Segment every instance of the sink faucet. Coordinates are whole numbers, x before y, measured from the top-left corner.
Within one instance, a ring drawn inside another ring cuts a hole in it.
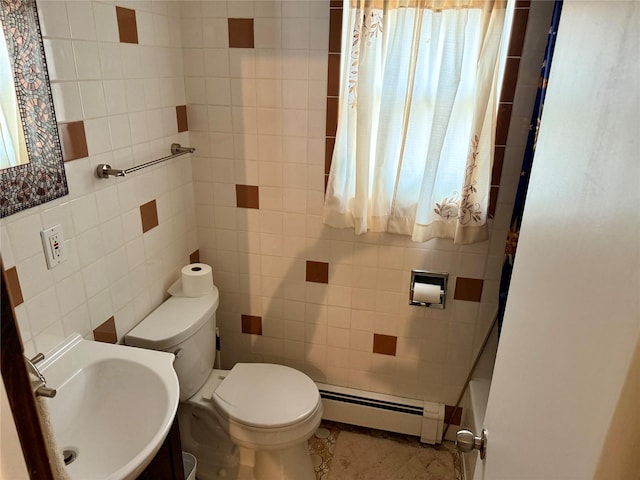
[[[25,356],[25,361],[27,366],[27,370],[39,379],[39,383],[37,387],[34,392],[36,396],[42,396],[52,398],[57,394],[56,390],[51,388],[46,387],[46,380],[35,364],[39,362],[45,358],[42,353],[38,353],[36,356],[30,359]]]

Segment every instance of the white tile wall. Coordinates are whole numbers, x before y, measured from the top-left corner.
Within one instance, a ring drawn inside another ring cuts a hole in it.
[[[264,360],[284,363],[300,368],[317,380],[436,401],[453,402],[469,365],[473,348],[497,302],[494,286],[498,279],[507,224],[500,223],[492,256],[488,256],[490,242],[463,248],[438,239],[421,245],[395,235],[371,234],[355,238],[352,231],[334,230],[321,224],[323,185],[329,0],[303,2],[227,2],[217,2],[214,9],[209,2],[191,2],[182,7],[182,17],[195,33],[217,22],[226,33],[225,16],[254,16],[255,49],[204,48],[197,37],[182,45],[190,124],[198,131],[193,142],[209,146],[211,150],[201,149],[193,158],[199,243],[203,260],[212,264],[222,297],[218,320],[222,330],[224,363],[227,367],[238,361]],[[450,291],[447,309],[442,311],[407,306],[410,268],[419,268],[450,272]],[[457,275],[488,280],[490,294],[480,303],[452,300]],[[235,209],[235,183],[260,186],[260,210]],[[329,262],[329,285],[305,282],[305,260]],[[372,354],[373,333],[398,336],[397,357]],[[263,316],[263,338],[240,333],[240,314]]]
[[[98,162],[124,168],[168,154],[169,144],[174,141],[189,145],[189,133],[177,133],[175,106],[185,104],[185,98],[178,8],[171,2],[136,2],[127,8],[135,8],[141,45],[119,44],[114,2],[69,1],[47,1],[38,4],[57,117],[60,122],[84,120],[90,157],[65,163],[70,195],[2,219],[0,248],[5,268],[16,266],[25,301],[16,311],[27,355],[49,350],[73,331],[91,339],[93,329],[114,315],[119,339],[162,300],[167,286],[177,277],[180,267],[188,262],[188,254],[197,249],[191,166],[187,156],[122,179],[99,180],[92,175]],[[39,231],[62,223],[69,260],[52,270],[46,268]],[[138,206],[153,198],[157,199],[160,225],[143,235]]]
[[[237,361],[271,361],[295,366],[320,381],[448,403],[454,402],[472,357],[495,310],[504,243],[524,142],[526,106],[513,119],[497,213],[490,241],[462,248],[442,239],[419,244],[395,235],[371,234],[355,237],[351,230],[336,230],[322,225],[324,147],[329,1],[232,1],[121,3],[136,10],[140,45],[119,44],[113,2],[39,2],[57,112],[64,121],[84,119],[90,157],[67,163],[70,196],[2,220],[2,251],[5,267],[17,266],[26,302],[16,310],[28,353],[47,349],[73,330],[90,337],[91,330],[113,314],[120,337],[164,298],[165,290],[190,252],[200,247],[202,261],[212,263],[222,298],[217,319],[222,331],[222,362],[228,367]],[[407,297],[410,268],[448,271],[450,276],[448,306],[444,311],[408,306]],[[163,154],[172,140],[198,148],[191,165],[183,158],[123,179],[97,180],[91,174],[98,162],[124,168]],[[71,259],[52,271],[46,270],[39,240],[39,229],[62,222]],[[255,49],[228,49],[227,17],[254,17]],[[456,276],[485,278],[485,292],[482,303],[453,300]],[[260,210],[236,209],[235,190],[235,183],[260,186]],[[142,235],[138,205],[157,198],[160,226]],[[305,282],[305,260],[329,262],[329,285]],[[398,336],[396,357],[372,353],[373,333]],[[240,333],[240,314],[262,315],[263,337]],[[188,103],[190,134],[175,134],[174,105]],[[531,58],[524,56],[520,70],[536,73],[537,46]],[[518,96],[530,93],[533,75],[525,74]]]

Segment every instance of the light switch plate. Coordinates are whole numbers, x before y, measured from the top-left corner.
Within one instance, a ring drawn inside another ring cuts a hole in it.
[[[40,232],[46,261],[48,269],[52,269],[59,264],[67,260],[67,255],[65,246],[63,233],[61,225],[56,225]]]

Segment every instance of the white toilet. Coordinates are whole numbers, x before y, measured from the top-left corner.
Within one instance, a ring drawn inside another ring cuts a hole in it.
[[[240,477],[258,480],[314,480],[315,475],[306,443],[320,424],[322,413],[322,405],[318,389],[309,377],[295,369],[275,364],[251,363],[238,363],[229,371],[212,369],[215,355],[215,319],[220,297],[215,286],[211,294],[195,298],[171,296],[124,337],[127,345],[171,352],[177,356],[174,365],[180,384],[181,415],[191,416],[184,431],[181,417],[181,436],[202,448],[204,443],[211,456],[225,450],[220,443],[219,425],[240,450]],[[221,468],[217,477],[214,473],[210,478],[229,478],[229,469]],[[196,440],[191,439],[190,423],[199,431]],[[202,460],[198,457],[198,478]]]

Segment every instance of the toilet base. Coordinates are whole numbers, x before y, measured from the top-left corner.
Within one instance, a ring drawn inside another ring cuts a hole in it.
[[[240,446],[240,466],[238,473],[237,480],[315,480],[315,473],[308,450],[308,441],[280,450],[264,450],[256,451]]]
[[[210,412],[194,406],[182,403],[178,410],[182,448],[196,456],[198,464],[197,471],[197,480],[235,480],[240,477],[238,473],[240,465],[240,448],[233,444],[228,436],[220,426]]]
[[[196,456],[198,463],[198,480],[315,480],[315,474],[308,448],[307,440],[282,449],[270,450],[255,450],[234,444],[224,430],[219,424],[210,410],[191,404],[182,403],[179,407],[180,430],[183,449],[187,450]]]
[[[315,480],[315,474],[308,448],[308,443],[305,441],[296,445],[287,448],[275,450],[260,450],[254,452],[254,472],[255,480]]]

